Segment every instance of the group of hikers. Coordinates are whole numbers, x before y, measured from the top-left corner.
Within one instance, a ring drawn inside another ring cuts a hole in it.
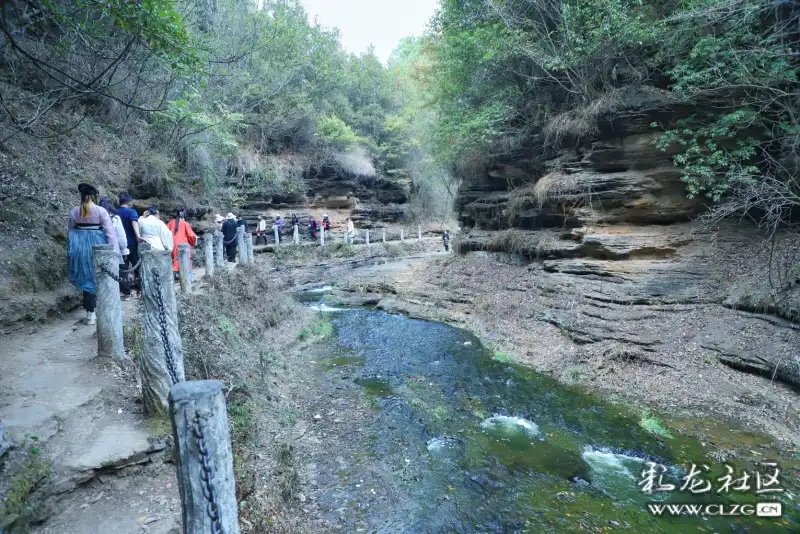
[[[141,294],[140,260],[139,251],[140,244],[147,243],[152,249],[170,251],[173,262],[173,271],[177,277],[179,271],[178,258],[178,245],[188,243],[192,248],[196,245],[197,237],[191,226],[185,219],[185,211],[178,208],[169,223],[164,223],[156,206],[149,206],[141,216],[132,208],[133,198],[126,193],[120,194],[116,207],[111,199],[99,196],[99,190],[90,184],[82,183],[78,187],[81,199],[79,205],[70,211],[67,222],[68,240],[68,280],[82,292],[87,324],[96,324],[96,297],[92,251],[93,245],[108,244],[119,256],[120,295],[123,300],[130,299],[134,289],[138,298]],[[131,285],[129,274],[134,274]]]
[[[140,244],[147,243],[153,250],[171,251],[174,276],[178,278],[179,269],[178,254],[178,245],[187,244],[193,248],[197,243],[197,236],[189,223],[185,220],[186,212],[181,207],[176,210],[172,219],[165,223],[157,207],[149,205],[140,216],[132,207],[133,199],[128,193],[120,194],[116,206],[110,198],[100,196],[97,188],[87,183],[77,185],[81,203],[70,211],[67,222],[68,240],[68,280],[82,292],[87,324],[96,324],[96,297],[92,251],[93,245],[108,244],[119,256],[120,295],[123,300],[130,299],[135,289],[137,298],[141,296],[140,258],[139,252]],[[224,217],[217,213],[215,220],[217,230],[221,231],[226,259],[232,263],[236,261],[238,228],[242,226],[244,232],[249,231],[246,220],[229,213]],[[320,228],[329,233],[333,226],[330,218],[326,213],[319,224],[313,216],[308,224],[311,238],[316,241]],[[261,238],[266,245],[266,219],[260,215],[256,232],[256,245]],[[281,216],[276,216],[272,225],[280,241],[285,224]],[[348,217],[345,222],[349,242],[355,237],[355,228],[352,219]],[[445,250],[449,250],[449,231],[444,231],[443,242]],[[291,217],[292,228],[299,227],[299,218],[293,213]],[[191,274],[191,253],[188,260]]]

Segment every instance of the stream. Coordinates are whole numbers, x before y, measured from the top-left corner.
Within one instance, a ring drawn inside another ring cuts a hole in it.
[[[331,422],[312,465],[311,496],[334,531],[380,533],[438,533],[575,532],[691,533],[800,532],[797,479],[796,460],[777,458],[785,473],[781,479],[781,493],[738,492],[694,494],[688,491],[643,493],[638,485],[649,460],[666,466],[662,482],[681,485],[691,463],[708,465],[711,471],[702,475],[713,482],[725,472],[723,463],[712,460],[703,444],[673,431],[675,437],[662,439],[643,429],[638,412],[558,384],[553,379],[513,363],[483,346],[473,334],[450,326],[367,309],[342,309],[321,300],[322,291],[303,294],[301,298],[333,323],[334,335],[318,347],[315,358],[321,399],[336,399],[337,409],[323,415]],[[783,509],[782,517],[658,517],[648,512],[647,503],[749,503],[779,501]],[[741,447],[756,448],[769,440],[741,434]],[[743,461],[727,460],[734,469],[755,472],[753,465]]]

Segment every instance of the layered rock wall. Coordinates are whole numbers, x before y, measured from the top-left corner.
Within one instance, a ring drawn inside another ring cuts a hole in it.
[[[599,117],[593,134],[580,141],[566,141],[560,148],[534,151],[497,162],[463,181],[457,204],[464,229],[456,245],[461,252],[482,251],[514,254],[530,264],[537,298],[551,303],[535,317],[558,327],[577,344],[620,343],[644,352],[674,351],[676,339],[701,339],[703,347],[721,361],[736,368],[766,375],[800,388],[800,338],[796,325],[783,319],[797,317],[788,304],[782,309],[763,309],[745,304],[754,279],[765,278],[772,265],[764,261],[764,248],[754,227],[742,223],[701,230],[691,221],[708,209],[704,201],[687,197],[681,171],[671,163],[673,153],[659,150],[654,143],[659,133],[651,126],[654,122],[668,125],[687,112],[666,101],[642,111],[629,110],[623,116]],[[701,331],[673,319],[683,306],[699,306],[707,310],[715,306],[748,310],[719,313],[720,321],[708,321]],[[760,333],[745,340],[733,330],[750,328]],[[749,311],[775,311],[784,317],[760,316]],[[675,325],[681,332],[658,326]],[[566,299],[574,305],[558,304]]]

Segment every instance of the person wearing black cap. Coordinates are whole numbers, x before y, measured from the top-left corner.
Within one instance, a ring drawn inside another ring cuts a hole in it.
[[[113,225],[108,212],[97,204],[98,191],[93,185],[82,183],[77,187],[82,199],[80,205],[72,209],[67,219],[68,243],[68,280],[83,293],[83,306],[86,312],[86,323],[91,325],[96,324],[96,295],[92,257],[92,246],[99,244],[110,244],[116,253],[121,254]]]
[[[125,192],[119,195],[119,208],[117,212],[120,218],[125,231],[128,245],[128,254],[124,262],[124,266],[126,272],[121,272],[120,275],[122,281],[120,285],[121,289],[122,297],[125,301],[131,297],[131,288],[127,274],[127,270],[134,268],[134,287],[137,291],[137,295],[141,295],[141,281],[139,261],[139,241],[141,240],[138,221],[139,217],[138,212],[131,207],[133,200],[131,196]]]

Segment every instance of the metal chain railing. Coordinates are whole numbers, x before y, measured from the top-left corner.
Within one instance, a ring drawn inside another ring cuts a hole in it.
[[[206,508],[206,513],[211,521],[212,531],[215,534],[224,534],[219,509],[217,502],[217,496],[214,484],[215,472],[208,449],[206,444],[204,430],[204,419],[207,417],[196,411],[193,423],[193,428],[197,446],[199,459],[201,466],[201,479],[203,483],[202,491],[207,503]]]
[[[163,298],[161,281],[156,270],[154,268],[151,273],[152,274],[155,290],[155,297],[158,310],[158,319],[163,347],[164,347],[166,365],[171,381],[171,386],[181,381],[178,378],[176,366],[167,330],[167,316]]]
[[[110,271],[102,264],[100,267],[101,272],[112,278],[112,279],[118,283],[124,283],[121,277],[115,273]],[[119,268],[119,272],[124,273],[126,279],[130,273],[135,271],[141,264],[141,259],[135,265],[130,268]]]
[[[196,412],[193,427],[201,469],[201,478],[203,495],[206,501],[206,512],[211,522],[213,534],[224,534],[218,506],[216,490],[214,484],[215,473],[205,439],[204,426],[200,414]],[[155,298],[158,311],[158,319],[161,337],[165,354],[165,361],[172,385],[180,382],[178,376],[174,357],[167,332],[167,318],[162,291],[162,283],[155,269],[152,269],[152,276],[155,292]]]

